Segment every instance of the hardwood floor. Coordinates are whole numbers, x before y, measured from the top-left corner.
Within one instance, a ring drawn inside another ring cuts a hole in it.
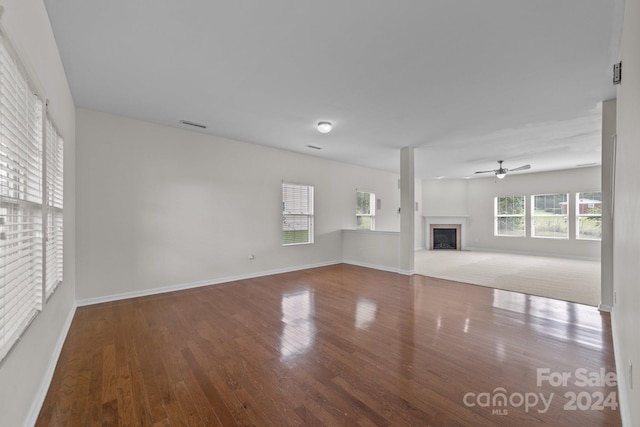
[[[610,407],[618,401],[610,373],[615,371],[609,317],[592,307],[419,276],[410,277],[353,266],[337,265],[166,294],[78,308],[37,423],[38,426],[137,425],[249,426],[321,425],[460,426],[621,426],[619,411]],[[565,372],[566,384],[553,382]],[[592,382],[583,386],[583,376]]]

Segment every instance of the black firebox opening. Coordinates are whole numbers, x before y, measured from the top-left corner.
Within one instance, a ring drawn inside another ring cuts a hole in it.
[[[457,232],[456,228],[452,229],[434,228],[433,233],[433,249],[450,249],[457,250]]]

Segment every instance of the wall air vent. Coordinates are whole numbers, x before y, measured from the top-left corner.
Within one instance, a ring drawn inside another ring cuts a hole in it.
[[[619,63],[613,65],[613,84],[616,85],[621,83],[622,64],[620,61]]]
[[[206,129],[207,126],[197,123],[186,120],[180,120],[181,125],[182,124],[200,128],[205,129]]]

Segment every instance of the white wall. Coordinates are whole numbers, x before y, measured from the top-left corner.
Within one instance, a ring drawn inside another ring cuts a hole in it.
[[[265,147],[157,125],[93,111],[80,109],[77,113],[78,155],[78,279],[83,285],[77,289],[77,300],[88,302],[118,295],[144,294],[165,287],[221,281],[247,276],[342,261],[342,229],[355,229],[356,188],[374,191],[382,203],[382,209],[376,212],[376,229],[391,231],[399,231],[399,193],[396,175]],[[315,186],[315,244],[283,247],[281,243],[281,180]],[[250,254],[255,254],[255,261],[247,261]]]
[[[616,347],[616,363],[619,383],[623,421],[627,427],[640,425],[640,334],[637,329],[640,324],[640,214],[640,170],[638,163],[640,156],[640,0],[626,0],[625,7],[622,40],[621,58],[623,65],[622,81],[618,88],[617,101],[617,143],[615,185],[614,226],[614,290],[616,294],[612,316],[614,343]],[[633,380],[630,376],[629,363],[633,364]]]
[[[370,231],[366,230],[343,230],[343,261],[346,263],[395,272],[399,272],[399,232]]]
[[[44,99],[49,99],[49,114],[65,140],[64,155],[64,231],[64,280],[5,360],[0,367],[0,426],[18,426],[32,424],[38,413],[57,359],[58,352],[75,308],[74,302],[75,286],[75,108],[44,5],[41,0],[5,0],[1,3],[5,10],[0,22],[32,80],[40,96]]]
[[[468,215],[468,180],[424,180],[422,183],[422,194],[423,216],[464,216]]]
[[[600,191],[600,167],[591,167],[564,171],[511,175],[502,180],[490,178],[463,180],[428,180],[423,182],[423,201],[425,208],[424,216],[467,216],[467,230],[466,237],[467,249],[500,251],[583,258],[600,259],[600,243],[596,241],[575,240],[575,233],[572,227],[569,240],[559,240],[532,238],[494,237],[494,200],[495,196],[524,195],[528,196],[539,194],[562,192],[570,193],[570,204],[575,200],[575,192]],[[576,211],[571,207],[571,213]]]

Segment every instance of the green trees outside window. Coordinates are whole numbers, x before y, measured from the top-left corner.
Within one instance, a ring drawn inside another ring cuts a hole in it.
[[[520,196],[504,196],[495,198],[495,227],[494,234],[497,236],[526,237],[525,224],[525,216],[526,212],[525,195]]]

